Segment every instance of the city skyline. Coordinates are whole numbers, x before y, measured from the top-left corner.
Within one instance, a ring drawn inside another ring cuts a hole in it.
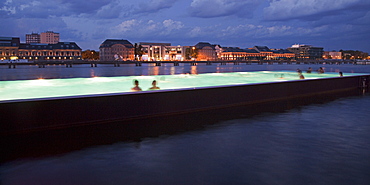
[[[140,0],[134,2],[130,1],[107,0],[95,1],[75,1],[65,0],[56,2],[43,0],[34,1],[16,0],[7,0],[0,4],[0,16],[4,26],[0,32],[0,36],[21,36],[21,40],[25,41],[25,33],[42,32],[50,30],[60,33],[60,40],[77,42],[84,49],[98,50],[100,44],[106,39],[127,39],[134,43],[141,42],[168,42],[174,45],[193,45],[199,42],[203,41],[226,46],[246,48],[257,45],[266,45],[272,48],[287,48],[294,44],[306,44],[324,47],[326,51],[348,49],[370,52],[370,46],[366,41],[370,34],[370,2],[363,0],[344,0],[340,1],[328,0],[317,1],[313,0],[282,0],[278,1],[256,0],[152,0],[148,1]]]

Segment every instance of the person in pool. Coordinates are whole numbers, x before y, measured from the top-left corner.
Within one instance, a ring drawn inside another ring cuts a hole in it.
[[[310,66],[307,71],[307,73],[311,73],[312,72],[312,68]]]
[[[161,89],[155,85],[157,85],[157,84],[156,80],[153,80],[152,85],[152,87],[148,89],[151,90],[156,90]]]
[[[142,91],[142,90],[139,86],[139,81],[138,80],[134,80],[134,85],[135,85],[132,89],[131,87],[131,91]]]
[[[325,72],[323,68],[321,67],[317,70],[319,74],[321,74]]]

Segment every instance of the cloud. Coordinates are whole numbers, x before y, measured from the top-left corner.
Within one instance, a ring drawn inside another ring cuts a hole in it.
[[[65,10],[69,10],[69,12],[72,12],[76,14],[83,14],[81,13],[89,14],[93,14],[95,13],[103,7],[110,4],[110,3],[114,3],[117,1],[105,0],[63,0],[59,0],[60,4]]]
[[[305,34],[309,31],[308,30],[307,28],[306,31],[302,32],[295,32],[298,30],[302,31],[301,28],[295,28],[291,26],[285,25],[266,26],[262,25],[245,24],[245,25],[232,26],[228,26],[227,28],[221,30],[219,37],[234,38],[252,37],[255,38],[271,38],[280,37],[291,36],[297,34]]]
[[[178,1],[179,0],[149,0],[151,1],[147,2],[140,3],[138,7],[135,12],[138,13],[152,13],[160,11],[160,10],[172,7],[174,3]]]
[[[351,43],[360,49],[365,48],[370,52],[369,45],[364,38],[368,38],[370,31],[370,0],[364,0],[134,0],[21,0],[0,0],[0,18],[3,25],[0,35],[7,36],[15,36],[24,38],[25,34],[33,32],[41,32],[49,30],[61,33],[61,39],[65,41],[76,41],[83,47],[96,49],[102,41],[108,38],[118,38],[127,39],[133,42],[151,41],[176,43],[181,45],[192,44],[203,41],[225,45],[249,47],[253,44],[280,45],[284,47],[296,43],[304,43],[316,45],[333,45],[332,49]]]
[[[184,27],[184,24],[183,23],[179,21],[175,21],[171,19],[167,19],[169,20],[165,20],[163,21],[163,25],[168,31],[177,30],[178,30]]]
[[[119,24],[111,29],[111,35],[115,37],[126,36],[124,37],[139,38],[150,38],[155,40],[161,38],[167,37],[169,38],[178,37],[179,33],[182,33],[185,26],[181,21],[177,21],[170,19],[165,20],[161,22],[150,20],[147,21],[135,19],[124,21]]]
[[[197,17],[206,18],[219,17],[226,16],[235,15],[239,17],[251,17],[253,14],[253,10],[262,2],[259,0],[193,0],[190,6],[190,11],[192,16]]]
[[[16,1],[8,0],[4,3],[0,5],[0,12],[1,10],[0,17],[3,18],[46,18],[50,16],[51,15],[56,15],[60,13],[60,12],[57,6],[49,1],[27,1],[21,2],[23,1]]]
[[[196,39],[203,40],[219,38],[220,32],[222,29],[221,25],[217,24],[219,25],[199,26],[201,25],[195,26],[190,28],[188,32],[184,33],[184,36]]]
[[[56,1],[44,0],[30,0],[32,1],[24,0],[20,0],[16,1],[8,0],[3,3],[0,3],[0,18],[46,18],[56,16],[82,16],[84,15],[90,17],[90,18],[96,16],[100,12],[104,11],[105,13],[109,12],[104,10],[108,9],[115,13],[120,13],[116,10],[120,7],[117,0],[112,1],[108,0],[81,0],[77,1],[73,0],[60,0]],[[108,17],[104,15],[100,17]]]
[[[369,29],[370,27],[367,25],[370,25],[370,11],[368,12],[364,15],[364,16],[357,19],[358,20],[353,20],[354,22],[354,24],[361,25],[366,25]]]
[[[274,21],[298,19],[313,20],[318,20],[323,18],[323,17],[335,15],[340,15],[345,13],[345,10],[350,10],[356,7],[361,7],[356,9],[356,11],[360,10],[362,6],[370,6],[370,2],[367,0],[271,0],[269,6],[264,9],[264,15],[266,20],[272,20]]]
[[[91,15],[87,14],[86,15],[88,16],[84,16],[90,18],[95,15],[94,19],[113,19],[123,17],[127,17],[132,12],[133,6],[128,4],[123,5],[121,4],[117,1],[111,1],[110,3],[100,7],[92,14]]]
[[[138,28],[139,28],[139,27],[141,23],[142,22],[135,19],[131,19],[133,20],[128,20],[121,23],[116,27],[118,32],[124,32],[133,31]]]
[[[1,32],[1,36],[12,36],[19,37],[23,38],[26,34],[34,32],[38,33],[50,30],[57,32],[61,34],[63,38],[61,39],[65,39],[66,34],[70,33],[72,30],[68,28],[67,27],[66,23],[60,18],[50,18],[46,19],[42,18],[21,18],[17,19],[6,19],[2,20],[2,24],[6,25],[10,25],[11,26],[2,27]]]

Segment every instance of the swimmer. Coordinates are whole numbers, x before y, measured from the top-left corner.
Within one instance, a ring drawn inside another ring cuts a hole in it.
[[[135,85],[132,89],[131,87],[131,91],[142,91],[142,90],[139,86],[139,81],[138,80],[134,80],[134,85]]]
[[[302,73],[302,72],[298,67],[297,71],[298,73]]]
[[[317,70],[319,74],[324,73],[324,69],[321,67]]]
[[[343,76],[343,72],[339,72],[339,76],[342,77]]]
[[[310,66],[307,71],[307,73],[311,73],[312,72],[312,68]]]
[[[161,89],[155,85],[157,84],[156,80],[153,80],[152,85],[152,87],[148,89],[151,90],[156,90]]]
[[[299,76],[300,79],[305,79],[305,78],[301,73]]]

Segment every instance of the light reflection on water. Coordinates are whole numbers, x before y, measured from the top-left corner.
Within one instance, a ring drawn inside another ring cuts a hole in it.
[[[368,114],[368,105],[370,105],[370,95],[360,97],[345,98],[324,104],[317,104],[298,108],[280,113],[265,113],[249,118],[244,118],[224,121],[200,130],[191,131],[176,135],[162,136],[155,138],[147,138],[140,142],[123,142],[105,146],[98,146],[64,155],[41,159],[34,159],[10,162],[1,166],[0,173],[2,184],[62,184],[368,184],[370,180],[368,173],[370,169],[370,118]]]
[[[188,64],[180,64],[180,66],[173,66],[173,64],[164,64],[161,66],[156,66],[152,64],[143,64],[143,66],[137,66],[129,64],[125,64],[120,67],[114,67],[111,65],[98,65],[98,67],[92,68],[88,65],[75,65],[71,68],[67,68],[64,66],[54,65],[46,66],[46,68],[39,68],[36,66],[19,66],[15,69],[8,69],[6,65],[0,66],[0,81],[34,79],[43,78],[47,79],[64,78],[79,78],[121,76],[159,75],[190,74],[213,73],[238,72],[251,71],[280,71],[284,70],[291,71],[295,71],[299,68],[304,72],[308,67],[312,67],[314,71],[320,67],[324,68],[326,72],[337,72],[341,71],[345,73],[358,73],[369,72],[368,66],[358,65],[309,65],[305,64],[295,65],[259,65],[255,64],[249,65],[235,65],[231,64],[223,65],[216,64],[212,65],[199,64],[196,66],[192,66]]]

